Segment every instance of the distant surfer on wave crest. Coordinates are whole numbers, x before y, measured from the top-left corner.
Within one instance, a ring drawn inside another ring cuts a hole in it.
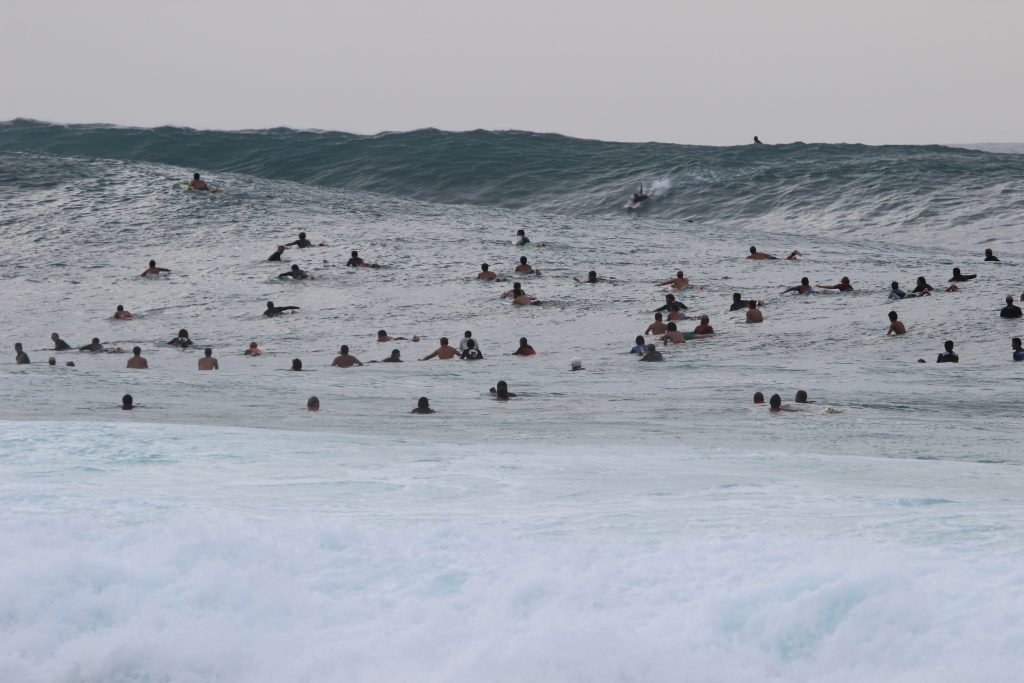
[[[639,187],[639,191],[633,195],[631,200],[634,205],[638,204],[649,199],[650,199],[650,195],[646,194],[643,190],[642,183]]]

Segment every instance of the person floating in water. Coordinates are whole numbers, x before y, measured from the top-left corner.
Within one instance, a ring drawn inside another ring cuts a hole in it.
[[[912,292],[918,296],[930,296],[934,289],[926,280],[925,276],[919,276],[916,281],[916,285]]]
[[[290,270],[278,275],[278,279],[291,278],[294,280],[299,280],[314,279],[307,272],[300,269],[298,265],[293,264],[290,269]]]
[[[250,356],[254,357],[263,355],[263,351],[259,347],[256,341],[252,341],[247,349],[243,353],[244,356]]]
[[[58,333],[55,332],[51,334],[51,339],[54,344],[54,350],[56,351],[71,350],[71,347],[65,340],[61,339]]]
[[[809,294],[814,290],[809,283],[809,279],[806,277],[802,277],[799,285],[794,286],[787,288],[782,291],[783,294],[790,292],[794,292],[798,294]]]
[[[899,283],[896,281],[891,281],[891,288],[887,298],[892,299],[903,299],[908,296],[906,292],[899,287]]]
[[[513,304],[520,305],[525,305],[538,304],[541,302],[526,294],[519,282],[513,282],[513,289],[507,291],[503,293],[501,298],[511,298]]]
[[[495,396],[496,400],[505,401],[513,397],[517,397],[517,394],[509,392],[508,389],[507,382],[503,380],[496,383],[496,387],[490,388],[489,392]]]
[[[168,345],[175,346],[184,349],[191,347],[193,344],[186,329],[182,328],[176,337],[168,342]]]
[[[650,334],[659,335],[664,334],[667,328],[666,324],[663,321],[663,316],[661,312],[655,312],[655,320],[645,329],[645,334]]]
[[[466,343],[466,348],[461,354],[460,358],[463,360],[482,360],[483,356],[479,349],[476,346],[475,340],[469,339]]]
[[[477,274],[477,279],[487,281],[505,281],[497,277],[497,276],[494,272],[489,270],[489,264],[483,263],[481,266],[481,271]]]
[[[710,335],[715,334],[713,327],[711,326],[709,316],[705,314],[700,316],[700,324],[694,328],[694,335]]]
[[[665,303],[651,312],[668,311],[672,309],[673,304],[678,304],[682,310],[686,310],[688,307],[681,302],[677,301],[674,295],[668,292],[665,296]]]
[[[629,353],[634,354],[644,355],[647,351],[647,347],[644,336],[638,334],[635,340],[635,345],[631,349]]]
[[[150,260],[148,267],[141,275],[141,277],[157,276],[163,273],[168,273],[172,272],[167,268],[157,267],[155,260]]]
[[[275,317],[292,310],[300,310],[300,307],[296,306],[275,306],[272,301],[268,301],[267,306],[262,315],[266,317]]]
[[[952,282],[965,282],[976,278],[978,276],[975,274],[965,275],[961,273],[960,268],[954,266],[952,273],[952,277],[947,281]]]
[[[529,264],[526,255],[519,258],[519,264],[515,268],[515,273],[530,274],[540,276],[540,272],[536,270]]]
[[[436,412],[430,407],[428,397],[420,397],[417,403],[417,407],[410,412],[413,414],[432,414]]]
[[[382,329],[377,331],[377,336],[376,340],[378,343],[395,341],[404,340],[408,339],[404,337],[393,337],[389,336],[385,330]],[[419,337],[414,335],[414,336],[411,340],[415,342],[419,342]]]
[[[132,320],[134,317],[132,313],[125,310],[123,305],[117,305],[116,310],[112,317],[118,320]]]
[[[656,286],[663,286],[670,285],[675,291],[682,291],[690,287],[690,281],[684,275],[683,271],[677,271],[677,272],[675,277],[662,282],[656,283]]]
[[[586,279],[581,279],[574,276],[574,281],[578,283],[598,283],[600,279],[598,277],[596,271],[592,270],[587,273]]]
[[[780,395],[776,393],[771,396],[769,400],[769,412],[795,412],[792,408],[782,406],[782,400]]]
[[[348,368],[356,365],[361,366],[363,365],[357,358],[349,354],[349,347],[346,345],[341,345],[339,353],[332,362],[332,367]]]
[[[754,393],[753,399],[753,403],[759,405],[765,403],[763,392],[758,391]]]
[[[381,362],[388,363],[399,363],[403,362],[401,358],[399,349],[393,349],[388,357],[382,360]]]
[[[1000,262],[1000,259],[994,255],[992,248],[986,248],[984,254],[984,261]]]
[[[129,411],[137,407],[141,407],[141,405],[134,404],[133,397],[129,394],[124,394],[122,400],[121,409]]]
[[[896,311],[891,311],[887,314],[890,321],[889,327],[886,333],[886,336],[893,334],[898,336],[906,333],[907,331],[904,324],[898,320],[898,315]]]
[[[760,141],[758,136],[755,135],[753,139],[753,144],[763,144],[762,141]]]
[[[141,349],[138,345],[132,348],[132,355],[128,360],[126,364],[126,368],[133,369],[148,369],[148,362],[145,358],[141,356]]]
[[[200,173],[196,172],[193,176],[193,178],[188,185],[190,189],[200,191],[209,191],[210,189],[209,185],[205,181],[201,179]]]
[[[748,309],[745,315],[745,323],[760,323],[764,321],[763,313],[757,308],[757,302],[752,300],[748,302]]]
[[[328,246],[327,244],[322,242],[316,245],[306,238],[306,232],[300,232],[297,239],[291,242],[285,243],[284,247],[295,246],[301,249],[316,246]]]
[[[16,364],[21,365],[26,364],[24,365],[30,364],[30,359],[26,352],[23,349],[23,345],[20,343],[15,343],[14,347],[15,353],[15,360]]]
[[[1001,309],[1000,314],[1001,318],[1013,319],[1022,317],[1022,310],[1019,306],[1015,305],[1013,296],[1008,296],[1005,298],[1006,306]]]
[[[656,344],[653,342],[647,345],[646,352],[641,355],[638,361],[651,362],[659,362],[664,361],[664,356],[656,349]]]
[[[734,293],[732,302],[730,306],[730,312],[746,309],[751,301],[742,299],[740,293]],[[755,301],[753,302],[757,305],[763,305],[763,301]]]
[[[198,370],[219,370],[219,364],[217,358],[213,357],[211,348],[206,348],[204,351],[204,356],[198,360]]]
[[[352,250],[350,259],[346,262],[346,266],[351,267],[376,268],[380,268],[380,265],[376,263],[368,264],[359,256],[358,251]]]
[[[536,355],[536,351],[534,349],[528,342],[527,337],[520,337],[519,341],[519,345],[516,351],[513,352],[512,355],[525,356],[529,356]]]
[[[281,257],[284,252],[286,248],[284,245],[278,245],[275,252],[270,255],[267,260],[270,261],[281,261]]]
[[[1024,348],[1022,348],[1022,342],[1019,337],[1015,337],[1011,340],[1012,352],[1012,357],[1013,361],[1024,361]]]
[[[78,351],[100,352],[105,350],[98,337],[94,337],[89,344],[79,347]]]
[[[660,337],[661,341],[665,343],[680,344],[685,343],[685,338],[682,332],[678,330],[678,328],[675,322],[669,322],[666,328],[666,332]]]
[[[429,360],[436,357],[441,360],[447,360],[460,357],[459,351],[455,348],[449,345],[449,341],[447,337],[442,337],[440,340],[440,346],[434,351],[420,360]]]
[[[542,243],[533,243],[525,233],[525,229],[518,229],[516,235],[515,246],[525,247],[530,246],[541,247],[546,246]]]
[[[816,287],[820,289],[837,290],[841,292],[845,292],[854,291],[851,283],[849,277],[843,276],[840,282],[834,285],[816,285]]]
[[[954,347],[954,342],[948,339],[944,344],[945,352],[938,354],[936,363],[958,363],[959,359],[958,355],[953,351]]]

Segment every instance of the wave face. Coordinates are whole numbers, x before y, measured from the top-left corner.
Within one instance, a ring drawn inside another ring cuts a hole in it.
[[[640,182],[663,190],[637,213],[645,216],[729,224],[756,222],[762,228],[795,233],[828,230],[851,236],[913,242],[960,235],[977,244],[1014,238],[1024,202],[1024,154],[1002,154],[940,146],[884,146],[804,144],[710,147],[647,143],[615,143],[517,131],[446,132],[432,129],[364,136],[338,132],[300,131],[285,128],[230,132],[168,127],[148,129],[93,125],[58,125],[26,120],[0,123],[0,151],[166,164],[208,173],[240,173],[266,179],[371,192],[430,202],[474,205],[580,216],[621,215],[625,201]],[[39,173],[61,174],[61,166],[37,169]],[[41,178],[24,177],[23,183],[46,182]],[[17,170],[27,170],[22,158]]]

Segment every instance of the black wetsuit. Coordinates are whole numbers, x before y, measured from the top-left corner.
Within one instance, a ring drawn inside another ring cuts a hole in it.
[[[744,300],[737,300],[739,301],[734,301],[730,307],[730,312],[734,311],[749,308],[750,301]]]
[[[1022,309],[1019,307],[1011,303],[1000,310],[1000,318],[1009,318],[1009,319],[1022,317]]]
[[[296,280],[307,279],[308,275],[305,271],[299,270],[291,271],[291,270],[284,273],[279,274],[277,278],[282,279],[288,277],[292,278]]]
[[[281,252],[276,251],[266,260],[271,261],[281,261]]]
[[[919,294],[923,292],[929,292],[929,293],[933,291],[933,287],[926,283],[921,285],[916,286],[912,291],[912,293]]]
[[[266,317],[275,317],[282,314],[284,311],[293,310],[299,310],[300,307],[296,306],[274,306],[274,307],[266,309],[263,314]]]
[[[667,311],[671,309],[671,304],[667,303],[653,310],[653,312],[658,312]],[[677,300],[672,303],[678,303],[682,310],[688,310],[687,306],[681,302]]]
[[[984,261],[992,261],[996,262],[1000,261],[1000,259],[994,255],[989,255],[984,258]]]
[[[168,342],[168,345],[179,347],[183,349],[190,347],[194,344],[188,337],[177,337]]]
[[[474,347],[475,348],[468,348],[462,352],[460,359],[464,360],[479,360],[483,359],[483,355],[478,349]]]
[[[58,339],[55,343],[54,350],[57,351],[70,350],[71,346],[67,342],[62,339]]]
[[[955,275],[949,279],[949,282],[963,282],[968,281],[977,277],[976,274],[965,275],[961,274],[959,275]]]
[[[23,351],[16,354],[16,364],[20,365],[23,364],[30,364],[30,360],[28,355]]]
[[[363,259],[358,257],[354,257],[347,260],[346,266],[353,267],[361,267],[364,263]]]
[[[938,355],[936,363],[958,363],[959,359],[957,354],[952,352],[943,352]]]
[[[84,351],[97,352],[101,351],[105,348],[99,343],[91,343],[79,348],[80,351]]]

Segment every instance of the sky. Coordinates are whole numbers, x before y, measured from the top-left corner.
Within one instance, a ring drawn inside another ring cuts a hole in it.
[[[653,0],[643,3],[572,0],[493,2],[486,0],[293,0],[282,2],[225,0],[160,2],[141,0],[0,0],[0,121],[20,117],[60,122],[233,129],[283,126],[367,133],[433,127],[450,130],[521,129],[611,140],[724,145],[748,143],[754,134],[766,142],[952,143],[1024,141],[1024,42],[1018,35],[1024,20],[1024,2],[997,0],[775,0]]]

